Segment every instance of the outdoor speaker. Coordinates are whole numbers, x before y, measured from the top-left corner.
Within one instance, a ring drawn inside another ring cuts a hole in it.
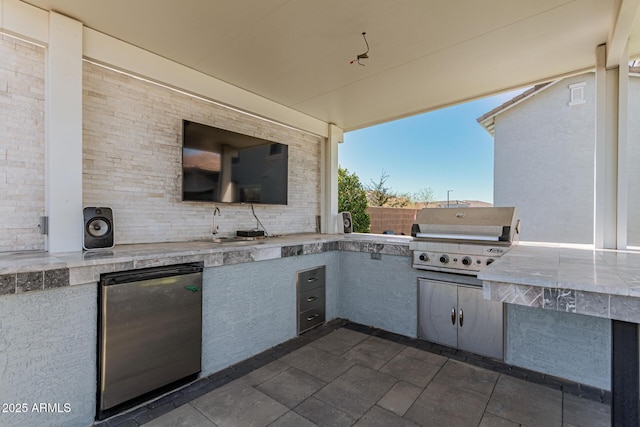
[[[83,249],[88,250],[106,248],[110,248],[114,246],[113,215],[112,210],[107,207],[86,207],[83,209],[84,225],[84,230]]]
[[[338,214],[339,224],[339,228],[340,232],[347,234],[353,232],[352,220],[350,212],[342,212]]]

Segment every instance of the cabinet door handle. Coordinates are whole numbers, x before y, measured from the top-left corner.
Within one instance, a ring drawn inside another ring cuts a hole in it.
[[[459,308],[459,321],[460,327],[462,327],[464,322],[464,316],[462,308]]]
[[[319,298],[316,296],[311,296],[307,298],[307,301],[310,302],[317,300]]]
[[[316,314],[315,314],[311,316],[307,317],[307,321],[310,321],[320,316],[319,315],[317,312]]]
[[[455,325],[456,321],[456,312],[455,307],[452,307],[451,312],[451,317],[452,325]]]
[[[308,279],[307,278],[307,282],[314,282],[318,280],[318,278],[317,277],[313,277]]]

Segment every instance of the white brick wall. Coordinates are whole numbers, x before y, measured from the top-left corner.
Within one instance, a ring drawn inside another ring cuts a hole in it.
[[[181,138],[182,118],[283,143],[289,144],[289,193],[287,206],[255,205],[256,213],[270,234],[313,232],[316,228],[316,216],[320,214],[320,156],[321,138],[291,129],[195,98],[85,61],[83,82],[83,205],[88,206],[108,206],[114,210],[115,236],[116,244],[173,241],[208,238],[212,224],[213,203],[181,202]],[[229,204],[217,204],[223,216],[215,219],[220,228],[220,235],[231,235],[238,229],[254,228],[256,224],[249,205]]]
[[[44,249],[44,236],[38,233],[38,217],[44,214],[45,172],[44,74],[45,58],[44,48],[22,41],[0,33],[0,252]]]

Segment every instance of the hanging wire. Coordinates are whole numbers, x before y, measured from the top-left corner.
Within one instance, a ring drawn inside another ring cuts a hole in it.
[[[251,210],[253,215],[257,222],[257,227],[255,228],[259,229],[261,227],[265,234],[265,238],[266,237],[270,236],[266,229],[257,216],[254,209],[254,205],[252,203],[251,206]]]
[[[350,64],[353,64],[355,62],[362,66],[366,66],[359,61],[362,59],[368,59],[368,53],[370,49],[369,46],[368,42],[366,38],[366,32],[363,32],[362,35],[364,39],[367,49],[364,53],[357,55],[356,59],[350,61]]]

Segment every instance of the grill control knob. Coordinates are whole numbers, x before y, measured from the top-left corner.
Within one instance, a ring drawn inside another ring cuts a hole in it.
[[[462,264],[466,266],[467,266],[471,265],[472,261],[472,259],[470,257],[466,256],[462,259]]]
[[[441,263],[445,264],[449,262],[449,256],[445,254],[443,254],[439,259]]]
[[[429,261],[429,257],[427,253],[423,253],[419,255],[420,262],[421,261],[425,262]]]
[[[494,261],[494,259],[490,258],[488,260],[487,258],[486,265],[489,265],[493,263]]]

